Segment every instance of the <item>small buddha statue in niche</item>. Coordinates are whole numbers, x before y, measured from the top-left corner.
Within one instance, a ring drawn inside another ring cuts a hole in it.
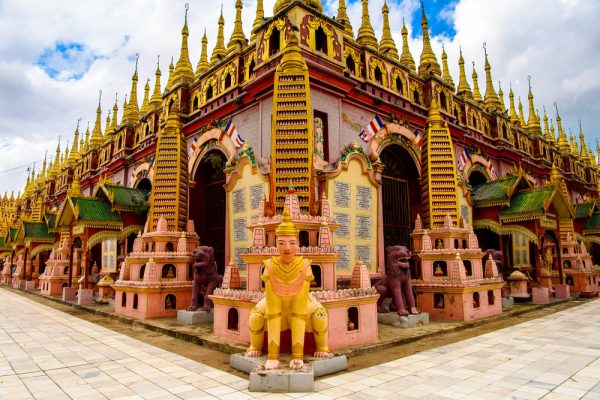
[[[438,262],[437,261],[434,265],[434,276],[445,276],[445,274],[440,263]]]

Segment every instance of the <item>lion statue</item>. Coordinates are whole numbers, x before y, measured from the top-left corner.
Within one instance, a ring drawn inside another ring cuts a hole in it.
[[[498,271],[502,271],[503,261],[503,253],[500,251],[491,248],[486,250],[485,251],[484,256],[482,261],[485,266],[485,262],[489,259],[490,255],[497,265]]]
[[[409,261],[412,255],[410,250],[404,246],[397,245],[386,247],[386,275],[375,284],[375,287],[380,296],[377,303],[377,310],[380,314],[389,312],[383,305],[383,301],[388,297],[392,297],[392,302],[390,306],[390,311],[396,311],[401,316],[406,316],[410,313],[415,314],[419,313],[416,307],[411,284],[411,278]]]
[[[207,246],[199,246],[193,250],[192,255],[194,262],[194,273],[192,299],[191,305],[186,309],[189,311],[196,311],[199,307],[199,298],[201,289],[204,287],[204,291],[203,295],[204,303],[202,311],[209,313],[213,306],[213,302],[209,297],[222,282],[223,278],[217,271],[217,264],[214,255],[214,248]]]

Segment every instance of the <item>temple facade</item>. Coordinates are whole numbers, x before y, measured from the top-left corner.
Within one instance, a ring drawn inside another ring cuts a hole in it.
[[[235,27],[228,41],[224,36],[225,16],[221,15],[215,49],[209,54],[206,35],[202,39],[202,51],[194,68],[187,48],[191,36],[185,13],[179,58],[170,65],[165,85],[161,69],[157,66],[153,90],[147,82],[139,106],[137,65],[132,77],[129,98],[104,112],[99,101],[94,128],[81,134],[77,128],[70,148],[57,147],[53,159],[29,175],[21,194],[0,197],[0,257],[4,262],[0,279],[20,286],[38,280],[49,293],[61,286],[93,285],[107,275],[124,294],[139,285],[133,281],[153,280],[156,287],[189,286],[190,272],[177,263],[187,259],[191,246],[176,244],[181,236],[214,248],[219,271],[235,262],[244,287],[249,283],[245,255],[255,240],[249,227],[281,213],[290,187],[294,188],[300,213],[313,218],[331,214],[335,243],[337,280],[349,282],[359,259],[374,281],[385,272],[385,246],[398,244],[413,247],[413,231],[432,230],[444,238],[443,226],[451,226],[467,239],[472,232],[480,249],[497,249],[505,255],[498,272],[505,277],[517,270],[538,283],[549,276],[554,283],[565,283],[580,263],[590,290],[598,287],[596,265],[600,256],[600,221],[597,158],[580,130],[579,138],[567,137],[559,115],[539,115],[530,86],[527,120],[521,103],[510,89],[507,108],[502,88],[494,88],[490,59],[485,52],[485,93],[481,94],[475,69],[469,82],[460,54],[458,85],[450,74],[445,51],[439,61],[431,46],[427,17],[422,13],[423,49],[409,49],[407,27],[402,27],[403,42],[397,45],[392,38],[387,5],[383,6],[384,29],[378,39],[370,22],[368,0],[362,0],[362,19],[357,30],[349,21],[344,0],[340,0],[336,18],[324,15],[321,0],[278,0],[269,17],[258,0],[256,10],[243,10],[243,1],[235,0],[236,14],[227,18]],[[118,256],[138,256],[136,276],[121,280],[133,270],[119,270]],[[317,242],[317,229],[300,229],[301,246],[308,247]],[[242,12],[256,15],[249,38],[242,27]],[[416,260],[413,278],[433,280],[423,275]],[[140,272],[141,265],[153,265],[151,278]],[[582,247],[591,262],[576,262]],[[156,262],[177,265],[176,271],[166,270]],[[132,315],[137,315],[131,305],[118,303]],[[494,279],[489,293],[500,296]],[[272,246],[274,238],[266,234],[264,245]],[[149,240],[155,233],[166,240]],[[318,278],[321,288],[328,276]],[[149,256],[161,251],[159,259]]]

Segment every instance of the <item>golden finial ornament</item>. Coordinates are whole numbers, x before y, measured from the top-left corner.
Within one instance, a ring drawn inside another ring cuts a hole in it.
[[[78,150],[79,142],[79,128],[80,122],[82,118],[79,118],[77,122],[76,131],[75,129],[74,135],[74,139],[70,154],[68,157],[67,163],[74,166],[75,164],[78,160],[80,156],[79,155],[79,148]]]
[[[519,98],[518,104],[519,116],[519,122],[521,127],[525,129],[526,127],[526,123],[524,117],[523,107],[520,96]]]
[[[501,87],[501,83],[500,81],[498,82],[499,86],[498,96],[501,107],[501,112],[504,113],[506,112],[506,108],[504,100],[504,95],[503,91]]]
[[[477,73],[475,69],[475,63],[473,60],[472,64],[473,68],[472,78],[473,82],[473,98],[476,102],[480,102],[483,100],[480,91],[478,83],[478,77]]]
[[[419,68],[418,72],[420,76],[424,76],[428,75],[430,71],[439,76],[441,76],[441,69],[438,63],[435,55],[431,46],[430,38],[429,34],[428,23],[425,12],[423,1],[421,1],[422,17],[421,23],[423,32],[423,49],[421,54]]]
[[[352,27],[351,22],[347,13],[346,4],[346,0],[339,0],[338,7],[338,13],[336,19],[339,22],[344,25],[344,34],[350,38],[354,40],[354,36]]]
[[[242,23],[242,14],[243,4],[242,0],[236,0],[235,6],[236,10],[236,18],[234,24],[234,29],[233,31],[227,47],[227,54],[231,54],[237,51],[240,52],[245,47],[247,43],[247,39],[244,33]]]
[[[385,0],[382,10],[383,20],[383,30],[381,40],[379,46],[379,53],[395,60],[399,60],[399,54],[392,36],[391,31],[389,20],[389,8]]]
[[[90,143],[90,148],[98,148],[102,145],[103,141],[103,137],[101,129],[101,102],[102,90],[100,90],[99,95],[98,106],[96,112],[96,119],[93,131],[91,136]]]
[[[214,65],[220,61],[225,57],[227,53],[225,48],[224,39],[224,25],[225,21],[223,15],[223,8],[221,5],[221,13],[218,22],[218,34],[216,44],[211,55],[210,66]]]
[[[447,58],[448,58],[443,45],[442,47],[443,51],[442,52],[442,80],[451,87],[454,92],[455,89],[455,85],[449,70]]]
[[[188,41],[189,31],[187,23],[187,17],[189,9],[189,4],[185,2],[185,10],[184,25],[181,32],[182,38],[179,60],[176,65],[173,77],[174,83],[172,84],[187,83],[193,82],[195,77],[189,57],[188,46]]]
[[[554,105],[556,110],[556,119],[557,123],[558,135],[557,145],[561,153],[567,153],[569,150],[569,145],[568,140],[565,133],[563,129],[562,122],[561,118],[559,114],[558,107],[557,103],[555,101]]]
[[[378,43],[372,26],[370,20],[368,5],[368,0],[362,0],[362,20],[361,25],[359,29],[357,39],[356,39],[359,44],[367,47],[373,50],[377,51],[378,47]]]
[[[152,95],[150,99],[150,107],[154,110],[158,110],[162,102],[161,87],[161,82],[160,59],[160,55],[157,55],[157,67],[155,73],[155,83]],[[115,104],[116,107],[116,101]]]
[[[514,124],[518,126],[520,123],[519,116],[517,115],[514,100],[514,94],[512,88],[512,83],[509,83],[509,105],[510,103],[509,113],[510,121]]]
[[[461,95],[468,99],[473,99],[473,94],[470,86],[467,80],[465,70],[464,63],[465,65],[464,59],[462,53],[462,49],[460,46],[459,51],[459,82],[457,90],[457,94],[460,96]]]
[[[264,20],[264,11],[263,0],[257,0],[256,12],[255,21],[254,19],[251,35],[250,41],[252,42],[255,41],[256,37],[256,32],[259,27],[260,27]]]
[[[144,89],[144,97],[140,111],[141,115],[145,115],[148,113],[149,109],[149,97],[150,87],[149,83],[150,79],[148,77]]]
[[[529,111],[527,126],[528,131],[532,134],[541,134],[541,127],[538,119],[535,113],[534,98],[532,91],[531,78],[529,74],[528,79],[529,91],[528,95]]]
[[[502,111],[502,107],[500,101],[496,92],[494,88],[491,73],[491,67],[488,59],[488,55],[486,45],[484,41],[483,46],[485,57],[486,86],[486,89],[484,97],[484,103],[485,107],[489,110],[495,110]]]
[[[209,68],[208,58],[207,51],[208,37],[207,39],[206,28],[202,38],[202,45],[200,58],[196,70],[196,78],[200,78],[200,76],[206,72]]]
[[[405,65],[413,71],[416,71],[416,65],[414,61],[413,57],[410,51],[408,41],[408,32],[403,17],[402,37],[403,44],[402,49],[402,53],[400,56],[400,63]]]

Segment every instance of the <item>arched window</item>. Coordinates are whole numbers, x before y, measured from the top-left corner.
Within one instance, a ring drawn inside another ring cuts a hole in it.
[[[126,307],[127,299],[126,300],[127,295],[126,292],[123,292],[122,294],[121,305],[124,309]]]
[[[444,92],[442,92],[439,94],[440,100],[440,105],[442,109],[446,110],[448,109],[446,96],[445,96]]]
[[[269,39],[269,55],[272,55],[279,52],[280,50],[280,31],[276,28],[274,28]]]
[[[413,98],[415,103],[420,104],[420,99],[418,90],[415,88],[413,92]]]
[[[175,279],[176,277],[176,267],[172,264],[165,264],[162,269],[162,276],[161,274],[162,279]]]
[[[231,74],[228,73],[225,79],[224,85],[225,89],[228,89],[232,84],[232,78]]]
[[[480,295],[478,292],[474,292],[473,295],[473,308],[479,308],[480,306]]]
[[[164,302],[165,310],[176,310],[176,296],[173,294],[168,294],[165,298],[165,304]]]
[[[173,252],[174,250],[174,244],[171,242],[167,242],[166,244],[165,251],[168,252]]]
[[[396,77],[395,84],[396,82],[396,88],[399,94],[403,95],[403,88],[402,79],[401,81],[400,77]]]
[[[469,260],[463,260],[463,264],[465,268],[466,277],[467,276],[472,276],[473,274],[471,261]]]
[[[213,95],[213,86],[211,85],[209,85],[206,91],[206,101],[212,99]]]
[[[327,54],[327,48],[328,44],[327,42],[328,38],[323,29],[320,25],[317,30],[315,32],[315,44],[316,50],[324,53]]]
[[[437,309],[444,309],[445,307],[445,303],[444,294],[442,293],[434,293],[434,308]]]
[[[495,298],[494,291],[492,290],[488,290],[487,294],[488,296],[488,305],[492,306],[493,305],[495,304]]]
[[[359,312],[357,307],[350,307],[347,311],[347,327],[348,331],[358,330],[359,328]]]
[[[346,65],[350,73],[356,75],[356,66],[354,60],[351,55],[348,55],[346,59]]]
[[[311,283],[311,288],[321,288],[322,282],[322,269],[320,265],[316,264],[312,264],[311,267],[312,273],[314,277],[314,279]]]
[[[248,69],[248,74],[249,78],[254,76],[255,62],[253,58],[250,62]]]
[[[195,97],[193,101],[193,110],[197,110],[199,106],[199,102],[198,97]]]
[[[446,261],[440,260],[439,261],[435,261],[433,264],[433,275],[436,277],[443,277],[447,276],[447,265]]]
[[[239,314],[237,309],[233,307],[228,310],[228,319],[227,317],[228,324],[228,328],[226,329],[233,331],[238,331],[239,329]]]
[[[144,264],[140,267],[139,276],[139,280],[142,281],[144,279],[146,264]]]
[[[383,83],[382,77],[383,78],[382,72],[379,66],[376,66],[374,72],[374,80],[378,83],[382,85]]]
[[[134,309],[138,309],[138,294],[136,293],[134,293],[133,299],[133,303],[132,308]]]

